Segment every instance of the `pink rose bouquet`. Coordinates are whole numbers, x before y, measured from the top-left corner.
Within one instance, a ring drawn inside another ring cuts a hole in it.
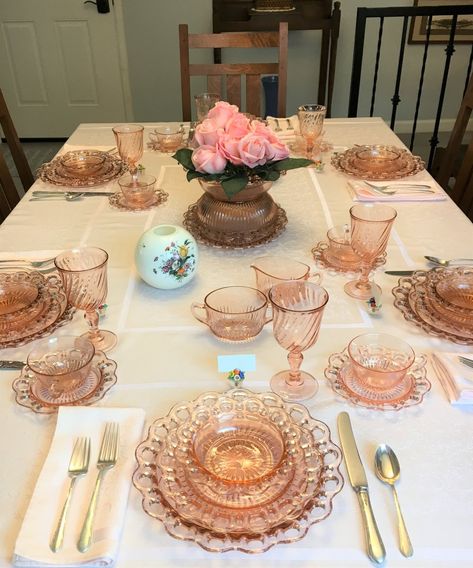
[[[232,197],[244,188],[248,183],[257,179],[275,181],[287,170],[306,166],[313,163],[310,159],[290,158],[287,146],[260,120],[252,120],[238,111],[238,107],[220,100],[208,113],[208,117],[196,127],[195,140],[198,146],[194,149],[182,148],[173,156],[187,171],[188,182],[197,177],[220,182],[228,197]]]

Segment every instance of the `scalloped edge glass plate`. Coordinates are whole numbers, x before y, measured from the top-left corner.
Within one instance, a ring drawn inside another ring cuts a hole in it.
[[[405,166],[397,171],[383,172],[371,172],[367,170],[358,169],[351,161],[352,156],[355,151],[359,151],[360,147],[357,146],[340,153],[336,153],[332,156],[331,161],[332,166],[339,171],[345,174],[359,179],[372,180],[393,180],[414,175],[425,169],[425,164],[420,156],[413,155],[408,150],[391,146],[381,146],[386,149],[393,148],[400,152],[404,159]],[[380,145],[365,145],[367,148]]]
[[[98,351],[94,354],[93,365],[93,369],[90,376],[93,380],[90,383],[92,390],[86,392],[79,398],[70,402],[53,403],[55,402],[45,400],[38,395],[39,391],[35,390],[36,379],[34,375],[27,365],[22,369],[20,376],[15,379],[12,384],[12,388],[15,393],[15,399],[18,404],[40,414],[52,414],[58,411],[59,406],[91,405],[102,399],[105,394],[117,381],[116,371],[117,363],[113,360],[108,358],[105,353]],[[95,374],[95,379],[91,376]]]
[[[112,208],[118,209],[124,211],[128,211],[132,212],[139,211],[146,211],[158,206],[166,202],[169,196],[169,194],[160,189],[154,189],[154,197],[152,202],[145,206],[135,207],[130,207],[126,202],[123,194],[119,192],[114,193],[109,196],[109,203]]]
[[[436,337],[449,340],[455,343],[465,345],[473,345],[473,339],[469,339],[449,332],[440,330],[424,320],[421,317],[413,308],[409,297],[411,293],[415,288],[416,283],[420,277],[424,282],[428,271],[416,271],[413,275],[400,278],[397,286],[392,289],[394,297],[394,306],[400,310],[405,320],[412,323],[423,330],[426,334]]]
[[[133,484],[142,495],[142,505],[145,512],[152,517],[161,521],[169,535],[178,539],[194,542],[207,551],[214,552],[240,551],[247,553],[262,553],[277,544],[295,542],[305,537],[310,526],[326,518],[332,512],[332,498],[342,490],[344,482],[339,468],[342,458],[341,450],[330,440],[330,430],[326,424],[312,417],[303,405],[286,403],[276,393],[253,393],[244,389],[233,389],[225,393],[212,392],[203,394],[191,403],[196,404],[209,404],[223,397],[233,397],[244,403],[246,398],[256,396],[269,406],[278,406],[286,410],[296,425],[312,433],[317,448],[324,460],[318,491],[309,502],[302,515],[294,521],[286,523],[267,532],[251,535],[222,535],[196,526],[181,519],[163,498],[157,486],[155,458],[164,446],[169,422],[182,422],[188,415],[187,403],[173,407],[167,417],[156,420],[149,428],[147,437],[137,448],[135,453],[138,465],[133,475]]]
[[[341,262],[337,263],[335,259],[331,261],[326,252],[330,245],[325,241],[319,241],[315,247],[311,249],[314,260],[319,268],[326,269],[335,273],[346,274],[355,274],[360,272],[360,268],[356,268],[353,266],[343,266]],[[386,263],[387,254],[386,252],[377,257],[375,261],[374,270],[378,269]]]
[[[357,406],[375,410],[386,411],[390,410],[397,411],[421,403],[425,395],[431,388],[431,383],[426,377],[426,359],[416,358],[417,367],[409,372],[400,388],[382,392],[381,398],[370,400],[361,387],[359,391],[355,390],[350,375],[350,384],[347,380],[346,370],[351,365],[346,347],[343,352],[332,354],[329,358],[328,366],[324,373],[333,391]]]
[[[44,291],[49,297],[50,303],[45,314],[43,311],[18,332],[13,339],[6,339],[2,340],[2,335],[0,332],[0,349],[20,346],[40,338],[45,337],[60,327],[71,321],[76,309],[68,305],[66,295],[62,287],[60,276],[52,275],[45,278]],[[32,324],[36,323],[36,329]]]
[[[70,176],[64,173],[60,160],[61,156],[56,157],[50,162],[44,164],[37,170],[37,177],[43,181],[57,186],[66,187],[84,188],[102,185],[124,174],[127,170],[127,165],[117,157],[105,152],[94,150],[79,150],[80,153],[89,152],[106,156],[103,172],[86,178]]]

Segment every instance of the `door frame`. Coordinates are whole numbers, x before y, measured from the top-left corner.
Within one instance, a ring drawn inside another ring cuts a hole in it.
[[[122,0],[112,0],[112,7],[111,11],[114,18],[118,44],[118,56],[120,65],[122,89],[123,93],[125,114],[127,121],[134,121],[134,111],[132,103],[132,99],[129,72],[128,53],[125,32]]]

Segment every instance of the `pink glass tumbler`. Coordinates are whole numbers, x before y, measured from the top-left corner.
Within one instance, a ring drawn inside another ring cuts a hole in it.
[[[284,282],[274,286],[268,291],[273,310],[273,332],[276,339],[281,346],[289,351],[288,358],[290,369],[282,371],[272,377],[270,383],[272,390],[288,401],[300,401],[308,399],[315,395],[318,389],[318,383],[312,375],[300,369],[303,358],[302,352],[313,346],[318,337],[323,312],[329,298],[327,291],[322,287],[311,282],[298,280]]]

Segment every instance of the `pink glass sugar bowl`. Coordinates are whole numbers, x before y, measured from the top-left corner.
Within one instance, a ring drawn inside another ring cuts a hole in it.
[[[88,339],[81,337],[63,336],[61,337],[53,337],[40,341],[29,354],[27,358],[27,364],[36,378],[48,391],[51,398],[57,398],[78,389],[86,380],[90,372],[95,351],[94,345]]]
[[[306,264],[287,257],[279,256],[270,256],[258,257],[250,266],[254,269],[256,278],[256,284],[257,288],[267,295],[272,286],[285,281],[298,280],[310,280],[316,284],[320,284],[322,277],[320,273],[312,272],[310,267]]]
[[[240,286],[229,286],[214,290],[206,296],[203,303],[194,302],[191,306],[191,312],[196,319],[208,326],[217,339],[227,342],[245,342],[253,340],[261,331],[264,325],[272,319],[268,314],[268,302],[266,296],[259,290],[250,287]]]
[[[416,359],[414,351],[407,342],[391,335],[380,333],[368,333],[356,337],[348,344],[348,354],[352,369],[360,384],[381,391],[394,388],[401,383],[413,365]]]

